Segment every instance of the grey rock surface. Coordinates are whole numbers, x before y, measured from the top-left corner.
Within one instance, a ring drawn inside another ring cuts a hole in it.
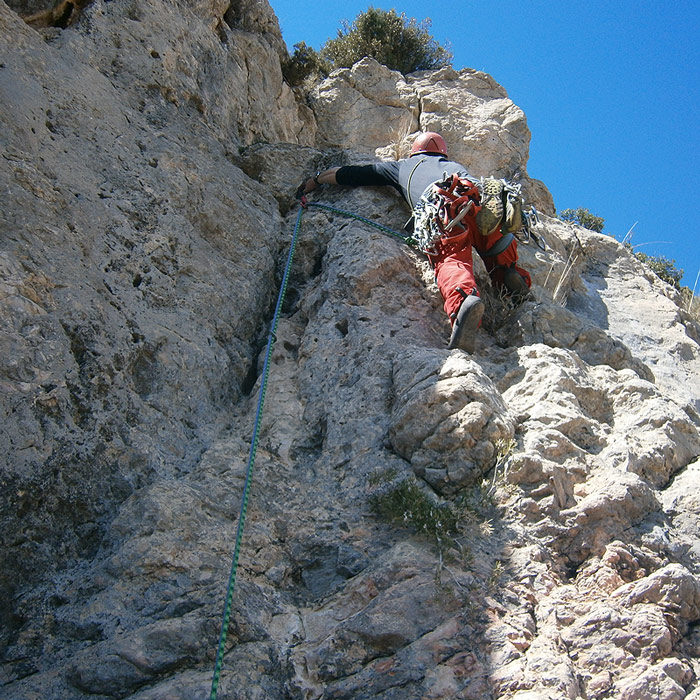
[[[539,229],[550,249],[520,245],[521,261],[533,276],[533,298],[516,308],[495,296],[481,263],[475,267],[487,309],[474,354],[446,349],[449,328],[428,264],[414,251],[362,221],[311,207],[303,214],[284,306],[276,329],[218,698],[227,699],[411,699],[694,698],[698,696],[700,595],[699,560],[700,354],[696,324],[678,305],[678,296],[613,239],[556,220],[547,187],[526,175],[529,135],[524,115],[488,75],[468,69],[401,75],[368,60],[334,73],[305,99],[284,85],[279,62],[286,52],[272,7],[262,2],[93,2],[70,28],[36,31],[0,1],[0,344],[2,596],[0,698],[191,700],[209,695],[270,324],[297,213],[293,190],[303,177],[329,165],[403,155],[417,129],[441,129],[453,153],[478,175],[514,176],[544,213]],[[399,230],[408,215],[397,195],[380,189],[325,188],[315,198]]]

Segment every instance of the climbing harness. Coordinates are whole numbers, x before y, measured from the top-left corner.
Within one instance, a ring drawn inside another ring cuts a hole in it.
[[[478,254],[483,258],[494,257],[502,253],[508,248],[515,238],[514,234],[508,232],[499,239],[489,248],[485,251]]]
[[[216,662],[212,682],[210,700],[216,700],[231,612],[231,608],[243,532],[259,435],[260,426],[269,372],[271,353],[272,347],[276,339],[275,334],[285,295],[290,271],[304,209],[300,208],[296,221],[291,243],[269,335],[262,374],[260,390],[248,462],[242,496],[232,562],[229,578],[219,641],[217,651]]]

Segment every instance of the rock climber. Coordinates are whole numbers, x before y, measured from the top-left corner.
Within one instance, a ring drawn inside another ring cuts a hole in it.
[[[471,177],[464,166],[448,159],[446,144],[441,135],[434,132],[423,132],[413,141],[410,157],[401,160],[328,168],[305,180],[299,188],[299,193],[307,194],[324,184],[351,186],[392,186],[399,191],[412,209],[415,228],[413,235],[431,263],[452,329],[448,347],[473,352],[476,333],[484,311],[484,303],[480,298],[473,270],[472,245],[479,253],[496,288],[517,301],[526,297],[531,283],[529,273],[518,266],[517,243],[514,236],[503,232],[505,198],[503,194],[504,180],[480,180]]]

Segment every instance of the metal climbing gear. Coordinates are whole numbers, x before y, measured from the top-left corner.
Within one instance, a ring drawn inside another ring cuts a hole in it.
[[[465,178],[453,174],[429,186],[414,207],[414,228],[413,237],[421,251],[428,255],[434,255],[452,248],[456,249],[462,246],[475,229],[474,215],[478,211],[480,194],[476,184]]]
[[[533,205],[529,211],[522,210],[522,228],[514,234],[520,243],[529,244],[531,240],[543,251],[547,251],[548,247],[544,238],[541,233],[537,233],[533,230],[535,226],[540,224],[539,214],[535,207]]]
[[[470,200],[459,209],[452,220],[451,219],[445,227],[445,232],[448,233],[464,219],[467,214],[471,213],[474,207],[474,202]]]

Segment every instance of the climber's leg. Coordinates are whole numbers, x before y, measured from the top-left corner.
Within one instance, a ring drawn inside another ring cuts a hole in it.
[[[434,269],[437,284],[443,298],[445,311],[452,322],[465,297],[472,294],[478,295],[477,285],[473,272],[473,263],[471,246],[470,244],[456,252],[448,254],[433,256],[430,259]]]
[[[486,237],[479,236],[475,246],[483,260],[487,271],[496,289],[504,291],[515,299],[523,299],[528,295],[531,284],[531,279],[529,273],[518,265],[517,241],[515,237],[505,250],[494,256],[487,255],[487,251],[492,248],[502,237],[499,230]]]
[[[451,336],[448,345],[449,349],[459,348],[471,353],[475,350],[476,332],[480,324],[485,307],[483,302],[476,294],[472,294],[465,297],[455,316]]]
[[[458,348],[473,353],[477,329],[480,324],[484,309],[484,305],[478,295],[478,291],[473,271],[471,244],[467,244],[464,248],[452,253],[431,257],[438,286],[444,300],[444,308],[452,324],[452,332],[448,345],[449,349]]]

